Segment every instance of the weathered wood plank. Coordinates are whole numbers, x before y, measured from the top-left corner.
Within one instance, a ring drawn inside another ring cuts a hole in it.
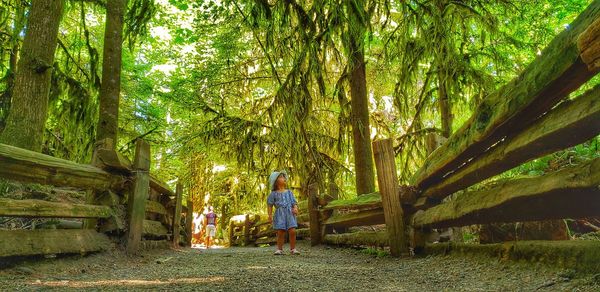
[[[365,194],[352,199],[340,200],[335,200],[330,202],[326,205],[320,208],[324,210],[345,209],[366,209],[381,208],[382,204],[381,201],[381,197],[379,193],[372,193],[370,194]]]
[[[113,139],[109,138],[105,138],[96,142],[94,147],[93,164],[94,165],[105,170],[113,172],[120,172],[126,174],[130,174],[133,167],[132,162],[127,158],[120,153],[115,150],[115,145]]]
[[[276,230],[270,229],[266,229],[256,234],[257,239],[258,238],[267,237],[272,237],[276,235]]]
[[[245,215],[244,226],[242,230],[243,242],[244,246],[245,246],[249,245],[250,241],[250,237],[251,233],[250,234],[251,224],[249,214],[247,214]]]
[[[0,198],[0,216],[11,217],[34,217],[57,218],[109,218],[113,213],[110,207],[105,206],[101,206],[81,204],[72,204],[30,199],[28,200],[16,200],[4,198]]]
[[[557,103],[596,74],[596,70],[590,71],[580,56],[581,52],[577,45],[577,40],[590,25],[600,17],[600,1],[594,1],[588,7],[569,27],[557,36],[553,40],[531,64],[517,77],[483,100],[469,120],[426,160],[424,164],[413,178],[413,184],[421,189],[425,189],[438,182],[448,173],[456,169],[481,153],[505,137],[509,137],[519,133],[530,125],[533,121],[553,107]],[[598,40],[596,36],[598,31],[586,33],[588,39]]]
[[[153,213],[157,214],[166,215],[167,213],[167,209],[160,203],[156,201],[152,201],[148,200],[147,199],[145,207],[145,211],[148,213]]]
[[[587,273],[594,274],[600,270],[600,242],[595,240],[574,240],[552,241],[529,241],[519,240],[515,241],[492,244],[473,244],[455,243],[451,242],[428,244],[426,247],[425,253],[429,255],[441,255],[446,256],[450,254],[460,256],[474,256],[478,257],[483,256],[494,258],[499,261],[504,263],[508,260],[533,263],[536,265],[545,265],[554,269],[568,270],[572,269],[580,273]]]
[[[454,199],[426,210],[417,212],[412,218],[413,226],[438,228],[498,222],[512,222],[572,218],[577,218],[600,215],[600,158],[539,177],[508,180],[486,190],[467,192],[463,193]]]
[[[132,169],[132,162],[128,158],[124,156],[120,153],[113,149],[98,149],[98,154],[97,152],[99,162],[102,163],[104,169],[115,171],[119,171],[125,173],[130,173]]]
[[[152,220],[144,220],[143,223],[143,232],[142,232],[144,237],[150,237],[154,238],[161,237],[165,237],[169,234],[167,229],[161,222]]]
[[[139,251],[139,247],[143,231],[146,208],[145,207],[149,192],[149,180],[150,154],[150,145],[142,139],[138,139],[136,142],[136,153],[133,167],[134,169],[134,184],[132,192],[129,197],[128,208],[128,216],[129,226],[127,238],[127,247],[126,249],[128,253],[136,253]]]
[[[361,232],[357,232],[336,234],[329,234],[325,235],[324,240],[325,243],[333,245],[358,246],[364,245],[367,246],[375,246],[382,247],[389,246],[389,241],[387,231]]]
[[[319,215],[318,196],[318,184],[314,183],[309,185],[307,190],[308,196],[307,205],[309,216],[310,226],[310,230],[311,246],[315,246],[321,244],[321,223]]]
[[[21,182],[29,182],[66,187],[72,187],[96,189],[98,190],[107,189],[120,184],[124,181],[121,177],[112,175],[96,167],[89,165],[85,165],[27,150],[0,143],[0,177]]]
[[[150,178],[150,187],[160,193],[169,196],[175,196],[175,192],[173,192],[167,184],[161,181],[157,178],[151,175]]]
[[[444,181],[424,191],[422,196],[440,199],[457,191],[468,187],[495,175],[511,169],[531,159],[537,158],[553,152],[580,144],[600,134],[600,86],[598,86],[572,101],[565,101],[523,132],[511,139],[507,139],[462,168],[445,178]]]
[[[374,157],[377,173],[377,177],[379,189],[381,196],[382,204],[387,231],[390,244],[390,252],[393,256],[398,257],[403,253],[408,252],[406,233],[404,221],[404,213],[401,202],[399,190],[400,190],[397,175],[395,163],[395,155],[391,139],[378,140],[373,142],[373,149]]]
[[[268,244],[272,244],[276,243],[277,240],[276,237],[263,237],[265,238],[260,238],[256,240],[255,244],[257,245]]]
[[[179,247],[180,230],[181,224],[181,219],[182,201],[183,187],[181,183],[177,183],[176,188],[176,201],[174,217],[173,224],[173,243],[174,247]]]
[[[597,19],[594,23],[587,28],[579,37],[577,43],[578,48],[581,53],[581,57],[591,71],[600,69],[600,38],[599,40],[600,32],[600,19]]]
[[[371,210],[367,210],[358,212],[347,213],[343,214],[335,214],[329,218],[324,222],[324,225],[346,227],[360,226],[381,224],[385,224],[383,209],[375,209]]]
[[[194,208],[193,201],[189,200],[187,200],[187,204],[186,219],[185,223],[186,229],[185,227],[186,238],[185,243],[186,241],[186,246],[191,246],[192,244],[192,239]]]
[[[0,230],[0,257],[15,256],[24,256],[50,254],[81,253],[95,252],[108,249],[111,243],[107,236],[90,229],[71,229],[67,230],[53,229],[41,229],[39,230]]]
[[[297,222],[300,223],[308,223],[310,221],[310,217],[307,209],[306,212],[307,213],[300,213],[297,217]],[[300,212],[302,212],[301,210]]]

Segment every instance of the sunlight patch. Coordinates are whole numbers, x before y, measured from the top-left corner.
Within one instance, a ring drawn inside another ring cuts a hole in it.
[[[38,280],[29,284],[37,286],[54,287],[86,288],[104,286],[154,286],[174,284],[194,284],[211,283],[224,282],[225,278],[220,276],[218,277],[192,278],[169,279],[165,280],[141,280],[137,279],[125,280],[108,280],[86,281],[72,281],[68,280],[58,281],[44,281]]]

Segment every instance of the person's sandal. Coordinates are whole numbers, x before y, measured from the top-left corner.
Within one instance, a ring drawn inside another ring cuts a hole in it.
[[[294,249],[289,252],[293,255],[300,255],[300,252],[296,249]]]
[[[283,255],[284,254],[282,250],[276,250],[274,253],[274,255]]]

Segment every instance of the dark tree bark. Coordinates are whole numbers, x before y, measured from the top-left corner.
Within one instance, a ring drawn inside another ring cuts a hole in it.
[[[117,144],[119,100],[121,83],[120,82],[121,70],[124,14],[126,7],[127,0],[109,0],[107,3],[107,13],[104,40],[103,62],[102,73],[102,80],[100,92],[99,119],[97,133],[96,137],[97,141],[107,138],[114,140],[113,146]]]
[[[55,51],[57,46],[57,35],[63,8],[63,0],[33,0],[29,15],[27,28],[15,78],[11,109],[6,122],[6,126],[0,137],[0,142],[22,148],[39,152],[42,148],[43,133],[47,115],[48,98],[51,82],[51,77]]]
[[[350,20],[349,29],[349,38],[348,43],[349,57],[351,107],[351,119],[353,138],[353,150],[355,162],[356,188],[359,195],[374,192],[375,188],[374,179],[374,168],[373,155],[370,136],[370,126],[366,78],[364,52],[364,38],[366,30],[365,21],[367,21],[364,2],[361,0],[351,0],[347,8]]]

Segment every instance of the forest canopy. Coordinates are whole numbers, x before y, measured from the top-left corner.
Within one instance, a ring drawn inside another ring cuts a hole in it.
[[[286,170],[291,176],[291,188],[299,193],[310,182],[319,182],[325,192],[335,185],[344,199],[375,191],[374,173],[370,143],[372,139],[393,138],[400,181],[406,183],[427,156],[426,137],[431,133],[447,138],[467,120],[481,100],[520,73],[560,31],[564,31],[591,0],[495,0],[328,1],[160,0],[48,0],[57,13],[56,39],[47,40],[56,46],[49,63],[35,68],[49,68],[48,103],[40,142],[34,140],[45,154],[89,164],[97,136],[107,134],[101,126],[103,117],[117,116],[116,135],[116,149],[132,158],[136,138],[144,138],[152,144],[152,172],[170,184],[182,177],[192,199],[201,204],[209,202],[229,214],[265,209],[267,176],[274,170]],[[15,87],[18,59],[27,57],[29,46],[24,37],[30,29],[36,1],[0,0],[0,131],[10,131],[10,115],[20,109],[14,102],[19,89]],[[501,177],[539,174],[566,164],[600,156],[597,138],[585,144],[538,159],[505,173]],[[104,35],[107,24],[123,33],[119,36]],[[121,57],[119,63],[109,54],[118,46]],[[120,80],[119,88],[108,88],[112,78]],[[583,87],[589,88],[598,83],[596,77]]]

